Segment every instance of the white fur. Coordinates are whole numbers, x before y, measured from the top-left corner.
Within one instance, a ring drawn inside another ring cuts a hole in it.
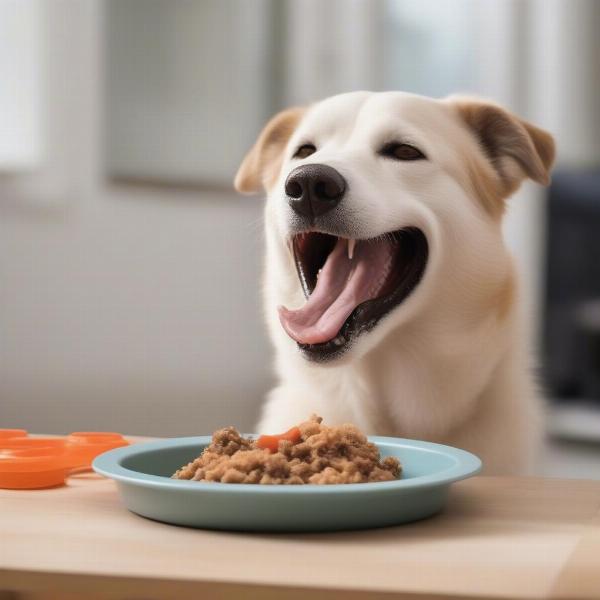
[[[540,436],[539,403],[530,368],[529,355],[517,304],[513,303],[505,315],[500,317],[489,295],[512,276],[513,264],[502,237],[500,220],[488,214],[479,201],[460,184],[455,174],[465,171],[459,146],[478,153],[478,147],[448,103],[401,93],[360,92],[333,97],[311,107],[289,141],[279,178],[270,190],[265,210],[267,245],[265,300],[267,322],[276,350],[276,365],[280,383],[269,395],[257,431],[279,432],[317,412],[331,425],[351,421],[367,433],[398,436],[442,442],[470,450],[482,457],[486,473],[521,472],[529,463]],[[295,309],[305,302],[286,242],[290,234],[291,214],[282,188],[288,172],[303,162],[291,157],[296,146],[311,141],[319,151],[303,160],[327,164],[339,170],[349,183],[349,192],[342,203],[364,239],[409,225],[421,227],[429,239],[430,255],[426,274],[413,293],[370,332],[363,334],[343,358],[323,365],[307,361],[281,327],[276,313],[279,304]],[[375,152],[385,141],[400,138],[419,147],[429,157],[427,161],[401,162],[381,159]]]

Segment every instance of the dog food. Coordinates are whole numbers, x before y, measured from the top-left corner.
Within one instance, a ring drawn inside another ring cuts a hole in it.
[[[399,478],[402,469],[399,461],[393,457],[387,457],[382,460],[377,449],[356,426],[350,424],[329,427],[322,424],[322,418],[314,415],[309,420],[279,436],[262,436],[255,440],[243,438],[234,427],[226,427],[213,433],[211,445],[207,446],[199,457],[176,472],[172,478],[204,482],[263,484],[338,484],[389,481]]]

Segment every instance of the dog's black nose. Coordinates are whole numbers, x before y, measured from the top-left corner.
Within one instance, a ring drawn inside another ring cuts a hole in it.
[[[321,215],[333,209],[341,201],[346,189],[346,181],[339,172],[330,166],[319,164],[308,164],[297,167],[289,174],[285,183],[285,190],[290,205],[295,212],[306,217],[313,218]]]

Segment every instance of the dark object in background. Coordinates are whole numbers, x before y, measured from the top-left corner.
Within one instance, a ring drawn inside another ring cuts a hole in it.
[[[588,398],[600,400],[600,298],[583,304],[577,312],[577,326],[583,337],[582,341],[583,345],[582,350],[583,359],[582,368],[584,389]],[[597,406],[600,408],[600,401]]]
[[[544,355],[543,367],[544,381],[548,395],[559,401],[590,400],[600,409],[600,171],[588,172],[560,172],[555,175],[549,193],[547,232],[547,262]]]

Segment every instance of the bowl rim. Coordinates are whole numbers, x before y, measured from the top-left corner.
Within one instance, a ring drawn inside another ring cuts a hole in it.
[[[416,449],[420,451],[441,454],[454,460],[450,466],[439,471],[426,475],[391,481],[347,484],[312,485],[258,485],[212,482],[202,485],[195,481],[171,479],[171,478],[143,473],[126,468],[121,464],[125,459],[144,453],[163,449],[193,445],[208,445],[212,436],[191,436],[193,437],[170,438],[133,444],[107,451],[94,459],[92,466],[95,472],[117,481],[144,487],[174,490],[178,489],[204,494],[218,493],[245,494],[300,494],[367,493],[430,487],[449,484],[475,475],[481,471],[482,462],[476,455],[461,449],[446,445],[423,441],[381,436],[368,436],[369,440],[381,448],[387,447]],[[246,436],[256,436],[256,434],[242,434]]]

